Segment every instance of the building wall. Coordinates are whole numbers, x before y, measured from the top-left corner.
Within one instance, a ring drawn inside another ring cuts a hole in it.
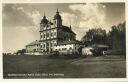
[[[42,25],[40,33],[40,39],[42,42],[40,46],[41,46],[41,50],[42,52],[49,51],[53,50],[53,46],[57,44],[57,29],[54,25],[50,25],[47,27],[43,27]]]
[[[40,40],[42,41],[41,46],[41,50],[44,51],[48,51],[53,50],[53,47],[58,44],[64,41],[76,40],[75,39],[75,35],[73,33],[65,32],[62,30],[61,31],[61,27],[59,27],[55,28],[54,25],[52,25],[53,27],[54,28],[44,29],[40,32]]]
[[[38,44],[34,45],[27,45],[26,48],[26,52],[29,53],[39,52],[40,50],[40,45]]]
[[[60,29],[57,28],[62,28],[60,27],[56,28],[52,29],[53,28],[45,30],[40,33],[40,38],[41,36],[40,40],[42,41],[41,46],[42,53],[44,51],[48,51],[55,50],[52,48],[60,43],[63,43],[61,42],[66,41],[75,40],[75,34],[67,32],[65,32]]]
[[[86,47],[82,49],[82,54],[85,55],[93,55],[93,52],[92,54],[91,49],[94,49],[91,47]]]
[[[65,45],[58,45],[54,47],[54,48],[55,51],[64,52],[62,51],[67,52],[71,50],[73,52],[78,52],[79,54],[78,49],[79,49],[81,45],[79,44],[67,44]]]
[[[68,54],[73,53],[71,52],[75,52],[74,47],[76,47],[72,44],[67,44],[65,45],[58,45],[54,47],[54,51],[59,51],[60,55],[63,54],[67,55]]]
[[[55,39],[56,40],[44,41],[41,43],[41,48],[42,52],[45,51],[49,51],[53,50],[54,46],[57,45],[57,40]]]
[[[50,30],[45,30],[41,32],[40,33],[40,40],[42,41],[52,39],[57,38],[57,29],[48,29]]]
[[[75,46],[72,44],[68,44],[66,45],[58,45],[54,47],[54,50],[59,50],[57,51],[64,50],[74,49]]]
[[[47,22],[49,23],[44,23],[44,22],[40,24],[40,41],[42,42],[40,46],[41,47],[41,51],[43,52],[46,51],[50,52],[48,51],[55,50],[52,48],[55,48],[53,47],[64,41],[68,41],[72,39],[75,39],[75,35],[71,33],[67,32],[65,32],[61,29],[62,25],[62,20],[60,14],[59,16],[59,12],[57,12],[53,20],[51,21],[53,22],[52,25],[50,21]],[[42,20],[47,20],[45,18]]]

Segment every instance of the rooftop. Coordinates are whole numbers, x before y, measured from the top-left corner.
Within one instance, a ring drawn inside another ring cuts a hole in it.
[[[30,43],[27,45],[25,46],[30,46],[40,44],[40,42],[41,41],[37,40],[35,41],[34,41]]]
[[[66,32],[69,32],[75,34],[69,27],[62,25],[61,29]]]

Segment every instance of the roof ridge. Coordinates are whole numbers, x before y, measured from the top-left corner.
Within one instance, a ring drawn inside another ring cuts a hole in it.
[[[31,42],[27,45],[25,46],[34,45],[40,43],[40,40],[36,40]]]

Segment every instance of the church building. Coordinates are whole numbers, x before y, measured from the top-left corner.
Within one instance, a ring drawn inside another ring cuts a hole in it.
[[[57,10],[56,14],[55,14],[53,19],[52,21],[48,20],[46,16],[44,14],[44,16],[41,21],[40,26],[40,39],[41,45],[40,43],[41,51],[42,52],[49,52],[54,50],[56,46],[64,42],[68,42],[68,43],[72,41],[76,41],[76,34],[72,31],[71,24],[68,28],[68,26],[64,26],[63,23],[63,21],[59,12],[58,9]]]

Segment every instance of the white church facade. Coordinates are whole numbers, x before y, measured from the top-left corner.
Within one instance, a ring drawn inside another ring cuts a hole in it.
[[[77,50],[81,45],[81,41],[80,43],[77,39],[76,41],[76,35],[72,30],[71,24],[69,27],[64,25],[63,26],[63,21],[60,14],[58,10],[57,10],[56,14],[54,16],[52,21],[48,20],[46,16],[44,15],[40,23],[40,38],[39,42],[40,48],[39,52],[42,53],[54,51],[61,51],[59,52],[63,51],[62,52],[66,50],[78,51]]]

